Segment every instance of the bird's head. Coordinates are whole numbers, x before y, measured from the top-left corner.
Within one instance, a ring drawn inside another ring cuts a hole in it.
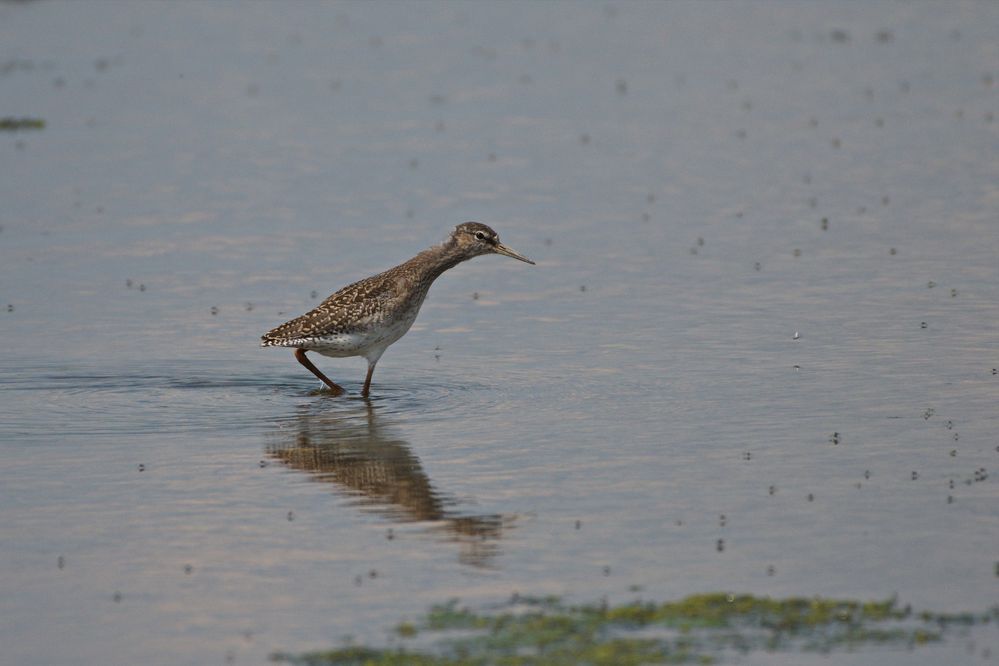
[[[498,254],[514,258],[532,265],[536,263],[501,243],[496,232],[487,225],[476,222],[467,222],[456,226],[449,240],[471,257],[486,254]]]

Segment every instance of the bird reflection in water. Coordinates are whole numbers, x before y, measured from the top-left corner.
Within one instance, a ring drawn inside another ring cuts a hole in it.
[[[316,480],[335,484],[343,493],[356,499],[356,504],[398,523],[425,522],[434,523],[430,530],[459,545],[459,562],[486,569],[499,551],[499,541],[504,530],[510,527],[513,517],[496,514],[472,515],[456,509],[457,501],[436,490],[407,442],[396,437],[380,424],[372,404],[366,400],[364,409],[347,412],[319,412],[315,405],[303,405],[293,419],[286,421],[267,448],[267,454],[292,468],[310,473]]]

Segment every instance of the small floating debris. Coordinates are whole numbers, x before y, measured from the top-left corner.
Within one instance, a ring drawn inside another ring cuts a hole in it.
[[[843,44],[847,43],[851,40],[850,34],[847,30],[843,29],[834,29],[830,31],[830,38],[833,42]]]
[[[894,42],[894,34],[891,30],[887,29],[881,29],[876,33],[875,38],[878,43],[884,44],[888,44]]]

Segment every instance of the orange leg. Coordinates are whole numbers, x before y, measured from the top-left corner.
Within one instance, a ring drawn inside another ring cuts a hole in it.
[[[362,391],[361,396],[368,399],[371,381],[373,373],[375,367],[375,363],[369,363],[366,377]]]
[[[297,348],[294,353],[297,360],[325,384],[326,384],[335,395],[342,395],[345,391],[342,387],[336,384],[325,375],[306,357],[305,349]],[[365,388],[368,388],[366,383]]]

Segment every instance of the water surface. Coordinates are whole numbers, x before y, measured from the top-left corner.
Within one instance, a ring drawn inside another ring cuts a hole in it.
[[[996,601],[999,398],[999,159],[999,12],[994,4],[488,4],[0,3],[0,115],[44,118],[44,130],[0,133],[0,326],[7,343],[0,352],[0,641],[12,663],[263,663],[271,652],[325,648],[345,639],[383,643],[394,624],[452,596],[479,606],[527,592],[580,600],[670,599],[705,592],[899,599],[937,612],[983,610]],[[369,403],[358,399],[364,361],[321,359],[319,366],[351,393],[341,400],[315,392],[317,382],[284,350],[258,349],[259,334],[308,309],[342,285],[400,262],[467,220],[485,221],[538,266],[487,256],[460,266],[438,280],[414,328],[380,360]],[[993,632],[925,651],[878,654],[878,663],[980,663],[999,650]],[[800,655],[761,655],[750,663],[804,663]],[[835,663],[870,663],[868,655],[835,655]]]

